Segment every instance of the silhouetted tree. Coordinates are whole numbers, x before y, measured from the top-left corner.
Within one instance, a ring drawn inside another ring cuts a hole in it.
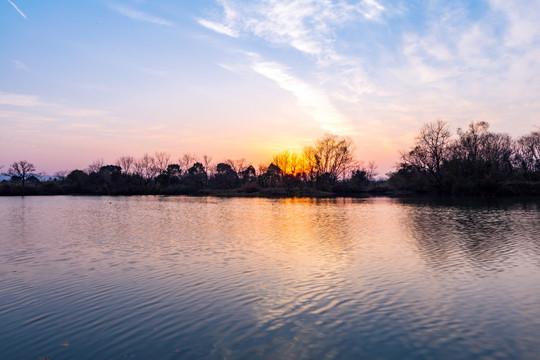
[[[202,163],[204,166],[206,172],[207,178],[207,179],[214,174],[211,173],[212,163],[212,157],[206,154],[204,154],[202,158]],[[208,184],[208,179],[207,181],[207,186]]]
[[[186,185],[193,189],[200,189],[204,187],[207,182],[207,176],[206,171],[204,167],[200,162],[195,162],[193,166],[188,169],[187,176],[183,179]]]
[[[135,161],[133,165],[134,173],[142,177],[147,179],[151,179],[158,175],[157,167],[156,165],[155,158],[147,153],[145,153],[143,157]]]
[[[251,165],[247,167],[242,171],[238,174],[243,184],[256,181],[256,173],[255,168]]]
[[[508,134],[494,133],[488,131],[489,126],[488,122],[471,122],[466,131],[458,129],[457,133],[458,137],[451,147],[450,155],[443,165],[444,179],[447,189],[455,193],[494,193],[500,190],[503,184],[510,176],[513,170],[512,163],[513,142]]]
[[[93,162],[89,164],[86,170],[86,171],[89,175],[91,173],[95,173],[99,172],[99,170],[104,164],[104,160],[101,158],[94,160]]]
[[[179,164],[168,164],[166,172],[169,177],[171,185],[176,185],[180,183],[181,175],[182,175],[182,171],[180,168]]]
[[[170,156],[170,154],[166,152],[155,152],[154,157],[154,164],[156,173],[160,174],[166,170],[169,164]]]
[[[120,174],[122,170],[123,169],[119,166],[113,165],[104,165],[106,166],[102,166],[99,170],[100,173],[112,175],[113,174]]]
[[[121,167],[124,173],[129,174],[131,174],[133,170],[133,166],[135,162],[135,159],[131,156],[123,156],[116,160],[116,165]]]
[[[169,164],[166,170],[164,171],[155,178],[155,181],[161,185],[162,187],[166,187],[170,185],[176,185],[180,184],[181,180],[181,170],[179,164]]]
[[[452,148],[452,157],[462,160],[467,160],[473,162],[477,160],[486,134],[489,127],[488,123],[484,121],[476,122],[472,121],[469,125],[467,131],[463,131],[460,127],[457,131],[458,139]]]
[[[354,161],[353,154],[354,147],[351,139],[347,137],[341,137],[331,134],[326,134],[324,137],[316,141],[315,146],[305,148],[303,153],[306,169],[312,180],[316,178],[319,182],[332,183],[341,178],[343,179]]]
[[[215,187],[223,189],[230,189],[234,188],[239,185],[239,180],[236,171],[232,168],[230,164],[224,163],[219,163],[216,167],[216,173],[214,176]]]
[[[402,166],[406,167],[411,166],[419,172],[427,175],[439,189],[444,189],[441,168],[444,161],[448,158],[450,141],[451,136],[447,123],[440,119],[435,122],[424,125],[416,139],[413,149],[406,153],[401,153],[402,161]]]
[[[193,163],[198,162],[197,156],[195,154],[185,153],[178,159],[180,167],[183,173],[187,173],[188,169],[191,167]]]
[[[69,171],[67,170],[60,170],[56,172],[54,176],[56,180],[64,180],[67,176],[69,173]]]
[[[354,185],[359,186],[366,186],[368,185],[370,181],[368,177],[367,171],[358,169],[359,170],[355,170],[352,172],[351,181]]]
[[[8,171],[8,172],[11,176],[15,176],[19,178],[21,182],[23,187],[24,187],[28,176],[30,171],[35,171],[35,168],[33,164],[28,162],[25,160],[20,160],[22,161],[14,162],[12,163]]]
[[[85,172],[81,170],[73,170],[72,172],[68,174],[66,179],[67,183],[73,187],[76,191],[80,191],[87,185],[89,177],[89,175]]]
[[[280,183],[283,172],[278,166],[272,163],[268,167],[265,173],[259,175],[258,180],[260,187],[276,187]]]
[[[243,158],[241,159],[234,160],[228,159],[225,162],[225,163],[231,166],[232,170],[233,170],[238,174],[244,170],[245,168],[245,164],[246,160]]]
[[[540,131],[534,131],[529,134],[521,137],[516,141],[514,161],[517,167],[522,171],[529,174],[540,173]]]

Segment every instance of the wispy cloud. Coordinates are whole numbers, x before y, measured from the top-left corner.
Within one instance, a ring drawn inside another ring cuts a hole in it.
[[[0,105],[4,105],[23,108],[41,107],[39,111],[49,112],[53,116],[84,117],[95,117],[113,119],[110,112],[102,110],[78,108],[74,108],[56,103],[43,100],[40,96],[16,94],[0,92]]]
[[[25,107],[38,106],[59,106],[51,103],[44,102],[46,101],[41,100],[39,96],[29,95],[14,94],[10,93],[0,92],[0,105],[5,105]]]
[[[26,21],[27,17],[21,10],[20,10],[16,4],[14,4],[11,0],[7,0],[15,9]]]
[[[197,19],[197,22],[201,25],[211,30],[221,34],[227,35],[231,37],[238,37],[238,33],[235,30],[228,26],[220,23],[210,21],[203,19]]]
[[[377,132],[377,136],[369,138],[358,135],[360,142],[377,146],[375,138],[386,139],[385,147],[392,148],[387,141],[393,141],[395,149],[408,143],[422,123],[441,117],[449,121],[455,129],[472,120],[485,120],[491,122],[495,131],[507,131],[514,135],[525,133],[538,125],[540,81],[540,26],[536,18],[540,11],[540,2],[527,0],[488,0],[480,5],[464,1],[449,3],[434,1],[424,5],[413,2],[402,2],[338,0],[216,0],[223,12],[198,21],[202,25],[219,33],[237,37],[236,45],[248,52],[253,50],[251,38],[258,40],[257,47],[266,46],[273,50],[277,45],[285,51],[256,51],[266,58],[249,56],[247,63],[254,71],[274,81],[278,86],[294,95],[299,107],[326,130],[348,129],[356,134]],[[224,68],[246,69],[242,64],[220,64]]]
[[[12,60],[13,63],[16,69],[23,70],[27,72],[30,71],[29,67],[25,64],[22,62],[18,60]]]
[[[313,86],[295,77],[289,73],[285,67],[277,63],[263,61],[257,54],[249,54],[253,60],[252,69],[256,72],[276,82],[278,86],[291,93],[296,97],[299,107],[313,119],[319,123],[324,130],[339,134],[347,134],[350,130],[349,122],[334,106],[324,91]]]
[[[362,18],[370,20],[378,20],[385,9],[375,0],[364,0],[352,5],[344,1],[313,0],[309,1],[301,0],[286,1],[266,0],[250,2],[238,2],[234,0],[221,0],[219,2],[223,9],[222,19],[198,19],[199,24],[219,33],[235,37],[241,34],[256,36],[274,44],[289,46],[303,53],[323,59],[333,58],[335,54],[332,44],[334,40],[334,29],[341,27],[344,23]]]
[[[67,109],[60,112],[63,115],[65,115],[73,117],[95,117],[102,118],[107,117],[111,114],[107,111],[90,109]]]
[[[109,7],[113,10],[124,16],[125,16],[134,20],[143,21],[165,26],[171,26],[174,24],[167,20],[147,13],[118,4],[109,4]]]
[[[402,89],[403,93],[401,97],[405,99],[410,95],[436,90],[440,92],[440,99],[430,105],[442,105],[447,101],[459,102],[465,98],[477,106],[469,106],[471,118],[485,112],[482,107],[490,109],[489,114],[499,113],[493,119],[501,118],[501,106],[513,104],[512,112],[524,114],[537,107],[535,98],[540,91],[540,65],[536,59],[540,52],[540,29],[535,18],[540,11],[540,3],[525,1],[506,2],[493,0],[485,16],[489,16],[490,21],[478,21],[468,17],[468,9],[442,6],[432,10],[429,15],[435,20],[428,22],[425,33],[408,33],[402,38],[404,60],[401,66],[392,69],[392,73],[400,75],[400,83],[395,84],[395,89]],[[518,109],[514,104],[521,104]]]

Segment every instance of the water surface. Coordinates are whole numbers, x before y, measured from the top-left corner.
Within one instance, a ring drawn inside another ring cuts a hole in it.
[[[537,203],[408,201],[385,198],[365,199],[231,199],[176,197],[21,197],[0,199],[0,358],[9,359],[144,359],[537,359],[540,353],[540,217]]]

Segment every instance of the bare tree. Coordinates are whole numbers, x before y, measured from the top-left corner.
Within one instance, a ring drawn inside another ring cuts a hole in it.
[[[212,157],[206,154],[204,154],[202,158],[202,162],[204,166],[205,170],[207,174],[207,177],[211,176],[213,172],[211,169],[212,165]]]
[[[155,165],[157,173],[163,173],[167,168],[169,164],[170,156],[170,154],[166,152],[155,152],[154,157],[155,161]]]
[[[134,160],[132,167],[132,174],[138,175],[139,176],[144,177],[144,163],[142,159],[136,159],[138,160]]]
[[[58,179],[60,180],[64,180],[70,172],[69,170],[60,170],[56,172],[54,176]]]
[[[22,186],[24,187],[28,176],[31,171],[35,171],[36,170],[33,164],[26,161],[26,160],[22,160],[17,162],[12,163],[8,171],[9,174],[13,176],[17,176],[21,178]]]
[[[182,173],[187,173],[187,171],[194,163],[198,161],[198,157],[195,154],[185,153],[178,160]]]
[[[260,164],[258,165],[257,174],[258,176],[263,174],[266,173],[268,169],[268,165],[266,164]]]
[[[318,174],[317,173],[318,162],[316,154],[316,149],[312,146],[308,146],[303,149],[302,155],[303,165],[303,172],[307,174],[312,182],[315,180]]]
[[[479,153],[479,157],[483,160],[490,163],[495,166],[498,170],[502,170],[504,168],[509,171],[510,170],[513,151],[513,142],[511,137],[505,133],[487,133],[482,139],[482,141]]]
[[[104,162],[103,158],[99,158],[90,163],[85,171],[85,172],[89,174],[95,172],[99,172],[100,168],[104,166]]]
[[[290,170],[290,153],[287,149],[273,156],[272,161],[272,163],[278,167],[281,171],[281,175],[288,174]]]
[[[289,168],[290,174],[295,175],[298,173],[302,172],[300,156],[296,152],[292,152],[290,155],[289,160]]]
[[[153,178],[157,173],[155,164],[155,160],[152,156],[147,153],[145,153],[143,157],[135,161],[133,166],[134,168],[134,173],[143,177],[149,179]]]
[[[440,119],[435,122],[424,125],[416,138],[416,142],[412,150],[409,152],[401,154],[402,160],[405,165],[410,165],[419,171],[428,173],[433,180],[440,186],[443,186],[442,179],[441,169],[443,162],[447,159],[450,148],[450,133],[448,124]]]
[[[369,161],[367,165],[365,166],[364,171],[366,171],[366,178],[371,182],[375,181],[376,176],[378,175],[377,168],[377,167],[374,161]]]
[[[338,137],[337,135],[327,134],[322,139],[317,140],[314,149],[314,154],[317,172],[320,175],[326,174],[330,176],[331,179],[336,180],[341,177],[344,177],[347,172],[354,161],[352,153],[354,149],[354,147],[351,139],[347,137]]]
[[[245,170],[245,167],[246,161],[243,157],[242,159],[233,160],[229,159],[226,160],[225,163],[230,165],[233,170],[237,173],[239,173]]]
[[[540,131],[534,131],[529,134],[521,137],[517,140],[515,145],[516,149],[515,162],[522,170],[530,172],[540,171]]]
[[[459,138],[454,147],[453,152],[453,157],[463,160],[477,161],[484,137],[486,136],[489,125],[486,121],[474,122],[474,121],[469,124],[467,131],[463,131],[460,127],[457,131]]]
[[[131,174],[134,169],[134,165],[135,161],[134,157],[130,156],[123,156],[118,159],[117,159],[115,163],[116,165],[121,167],[125,174]]]

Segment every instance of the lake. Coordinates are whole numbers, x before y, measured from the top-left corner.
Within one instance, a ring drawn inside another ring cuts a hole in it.
[[[198,359],[539,359],[540,351],[540,203],[496,200],[405,200],[386,198],[352,199],[283,199],[163,197],[57,197],[0,197],[0,359],[16,359]]]

